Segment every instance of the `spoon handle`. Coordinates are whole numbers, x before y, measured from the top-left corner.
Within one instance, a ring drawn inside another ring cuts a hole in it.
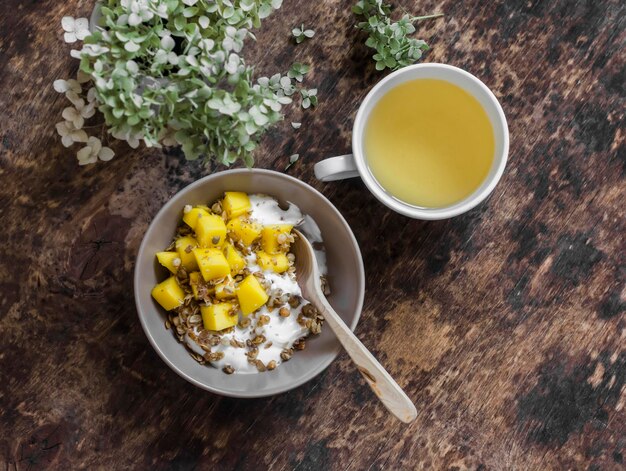
[[[417,415],[415,406],[406,394],[384,368],[354,334],[330,305],[324,296],[317,296],[317,306],[322,310],[325,320],[347,352],[368,384],[387,409],[401,421],[407,423],[413,421]]]

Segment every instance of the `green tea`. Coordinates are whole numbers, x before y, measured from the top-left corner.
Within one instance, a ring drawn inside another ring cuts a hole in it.
[[[402,84],[390,90],[380,99],[371,112],[365,127],[364,142],[365,157],[371,172],[382,187],[390,194],[400,200],[415,206],[435,208],[448,206],[464,199],[480,186],[488,174],[494,157],[494,132],[490,121],[484,109],[474,97],[461,88],[447,81],[432,79],[416,79]]]

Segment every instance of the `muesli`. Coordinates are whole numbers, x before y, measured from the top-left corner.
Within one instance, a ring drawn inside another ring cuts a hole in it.
[[[311,237],[318,247],[322,239],[313,221],[292,204],[284,211],[275,199],[267,195],[226,192],[224,196],[210,206],[187,206],[183,208],[182,222],[173,241],[165,251],[156,253],[157,261],[171,272],[169,278],[155,286],[151,295],[169,313],[165,328],[171,328],[179,340],[185,344],[193,358],[203,364],[209,364],[227,373],[254,373],[272,370],[305,346],[307,336],[321,333],[323,317],[302,295],[295,276],[295,255],[289,249],[294,240],[293,227],[299,225],[312,228]],[[316,251],[321,270],[325,272],[325,259],[323,251]]]

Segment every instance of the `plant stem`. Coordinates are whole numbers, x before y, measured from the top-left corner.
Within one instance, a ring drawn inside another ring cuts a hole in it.
[[[419,21],[423,20],[436,18],[445,16],[444,15],[444,13],[436,13],[436,14],[421,16],[416,17],[412,17],[412,21]]]

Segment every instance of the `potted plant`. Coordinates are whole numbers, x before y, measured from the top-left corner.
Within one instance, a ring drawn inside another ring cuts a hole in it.
[[[247,64],[242,56],[245,40],[254,37],[251,29],[259,27],[262,19],[281,6],[282,0],[109,0],[99,3],[93,15],[91,29],[87,20],[65,17],[62,22],[66,43],[84,42],[82,48],[71,51],[71,56],[81,60],[77,79],[55,81],[54,89],[66,95],[71,104],[63,112],[64,121],[56,125],[64,145],[85,144],[76,154],[80,165],[113,159],[113,151],[85,132],[84,123],[99,110],[111,137],[126,141],[134,149],[142,142],[148,147],[181,146],[187,159],[212,158],[227,166],[241,159],[248,167],[254,163],[252,153],[264,131],[283,118],[283,106],[290,103],[298,89],[305,107],[316,105],[316,90],[301,89],[299,83],[309,67],[295,63],[289,73],[255,78],[253,67]]]

